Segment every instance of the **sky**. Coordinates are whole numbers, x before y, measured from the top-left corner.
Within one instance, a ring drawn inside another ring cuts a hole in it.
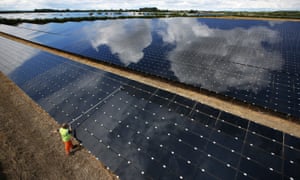
[[[70,10],[79,9],[136,9],[144,7],[156,7],[160,9],[177,10],[232,10],[236,11],[243,10],[248,10],[252,11],[257,10],[300,10],[300,0],[149,0],[145,1],[137,0],[74,0],[65,0],[61,1],[51,0],[0,0],[0,10],[29,10],[45,8],[58,9],[72,9]]]

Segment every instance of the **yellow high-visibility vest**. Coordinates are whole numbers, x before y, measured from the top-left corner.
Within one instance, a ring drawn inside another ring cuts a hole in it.
[[[63,142],[66,142],[70,140],[71,139],[71,135],[69,134],[69,130],[68,129],[60,128],[59,131],[60,134]]]

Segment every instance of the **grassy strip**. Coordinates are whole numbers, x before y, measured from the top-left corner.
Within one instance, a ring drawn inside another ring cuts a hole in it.
[[[90,21],[100,20],[119,19],[139,18],[161,18],[166,16],[137,16],[139,17],[133,16],[120,16],[118,17],[85,17],[67,18],[58,18],[40,19],[12,19],[0,18],[0,24],[15,25],[17,25],[21,23],[27,23],[40,24],[44,24],[52,22],[58,23],[71,22]]]

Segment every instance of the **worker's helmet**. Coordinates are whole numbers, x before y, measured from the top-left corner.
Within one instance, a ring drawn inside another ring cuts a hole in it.
[[[63,123],[62,126],[62,128],[67,129],[69,128],[69,125],[67,123]]]

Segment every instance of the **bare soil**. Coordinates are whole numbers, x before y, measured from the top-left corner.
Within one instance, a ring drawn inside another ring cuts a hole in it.
[[[0,72],[0,179],[81,179],[93,179],[112,180],[117,178],[102,165],[100,161],[96,160],[94,156],[88,153],[87,149],[79,148],[72,156],[66,156],[64,150],[64,146],[58,134],[52,132],[60,126],[53,119],[37,105],[12,82]],[[74,145],[78,142],[74,141]]]

